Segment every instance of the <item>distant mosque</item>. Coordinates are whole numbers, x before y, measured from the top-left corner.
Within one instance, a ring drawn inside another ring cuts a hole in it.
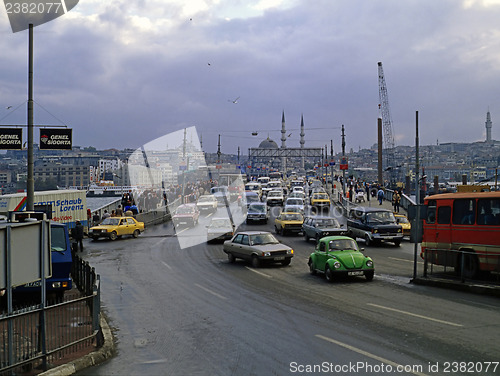
[[[288,164],[294,165],[293,160],[298,158],[299,164],[294,166],[304,169],[305,158],[312,158],[318,161],[322,154],[322,148],[305,148],[305,131],[303,115],[301,115],[300,136],[300,148],[287,147],[286,142],[291,133],[287,134],[285,123],[285,116],[283,110],[282,115],[281,142],[281,147],[273,140],[269,136],[261,142],[257,148],[249,148],[249,164],[252,168],[252,173],[256,173],[256,170],[263,174],[263,170],[270,169],[277,169],[281,171],[287,171]]]

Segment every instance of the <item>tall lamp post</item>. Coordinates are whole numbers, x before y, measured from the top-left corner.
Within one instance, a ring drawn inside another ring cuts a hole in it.
[[[27,139],[28,148],[27,157],[27,183],[26,192],[27,196],[26,207],[27,211],[34,211],[34,158],[33,147],[34,141],[33,130],[34,126],[33,115],[33,24],[29,24],[29,54],[28,90],[27,130],[28,132]]]

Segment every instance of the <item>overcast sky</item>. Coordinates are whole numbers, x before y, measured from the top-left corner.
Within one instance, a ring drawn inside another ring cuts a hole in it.
[[[321,147],[333,140],[335,152],[340,151],[340,125],[345,124],[347,149],[367,148],[375,144],[379,101],[378,62],[382,61],[387,86],[396,145],[415,145],[415,111],[419,111],[420,145],[450,142],[471,142],[485,139],[486,112],[490,110],[493,124],[492,137],[500,140],[500,0],[143,0],[80,0],[79,4],[65,15],[34,29],[35,63],[34,76],[35,124],[65,125],[73,129],[73,144],[99,148],[136,148],[168,133],[195,125],[206,152],[217,150],[217,135],[221,133],[222,153],[236,153],[239,145],[243,154],[269,136],[280,145],[281,115],[285,111],[288,147],[299,147],[300,117],[304,116],[306,147]],[[28,31],[12,33],[4,6],[0,8],[0,125],[26,124]]]

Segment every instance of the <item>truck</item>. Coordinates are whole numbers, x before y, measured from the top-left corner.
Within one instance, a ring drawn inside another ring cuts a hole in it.
[[[73,261],[71,244],[67,225],[46,220],[45,213],[27,211],[10,213],[9,222],[0,224],[0,237],[5,238],[7,226],[12,226],[16,233],[10,236],[10,251],[12,255],[12,263],[21,262],[22,275],[11,275],[13,294],[26,293],[33,293],[41,290],[41,278],[25,279],[25,275],[32,275],[34,270],[38,270],[35,274],[39,274],[39,268],[36,260],[31,257],[40,257],[27,248],[31,245],[41,244],[46,235],[41,236],[42,231],[29,225],[39,225],[41,221],[45,221],[49,227],[49,238],[50,250],[45,268],[47,276],[45,283],[47,293],[53,293],[58,299],[62,299],[65,291],[72,288],[71,270]],[[2,279],[1,284],[0,296],[5,294],[5,287],[8,287]],[[9,269],[1,262],[2,268],[0,274],[5,276]],[[3,242],[0,251],[4,256],[8,252]],[[14,268],[11,272],[15,274],[14,270],[20,270]]]
[[[75,227],[76,221],[80,221],[85,228],[88,229],[87,213],[86,196],[86,192],[82,190],[51,190],[47,191],[40,191],[34,192],[34,211],[44,211],[47,215],[47,219],[59,223],[66,224],[69,230]],[[6,215],[10,212],[17,212],[26,210],[27,197],[25,192],[10,194],[0,195],[0,214]]]

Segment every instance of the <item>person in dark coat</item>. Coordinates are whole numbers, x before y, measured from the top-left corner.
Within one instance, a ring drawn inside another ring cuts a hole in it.
[[[79,246],[81,252],[83,252],[83,243],[84,231],[84,227],[81,223],[80,221],[76,221],[76,224],[74,229],[73,236],[76,241],[78,246]]]

